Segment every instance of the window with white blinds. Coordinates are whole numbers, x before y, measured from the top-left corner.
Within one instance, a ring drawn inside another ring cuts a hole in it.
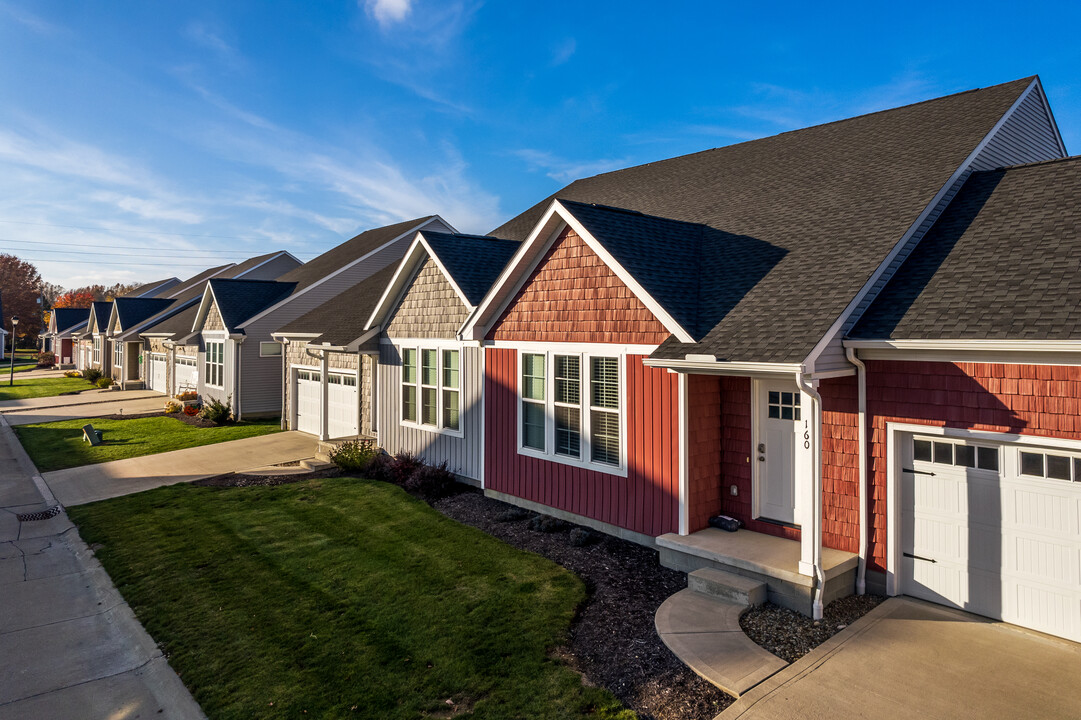
[[[622,388],[620,374],[623,358],[616,356],[594,355],[588,352],[553,352],[524,352],[520,355],[519,449],[524,453],[609,471],[626,467],[622,445]]]

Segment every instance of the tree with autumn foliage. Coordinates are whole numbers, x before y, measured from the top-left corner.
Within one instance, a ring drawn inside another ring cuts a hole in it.
[[[2,299],[4,314],[3,321],[4,329],[10,331],[10,319],[13,315],[19,318],[17,338],[36,337],[41,332],[43,316],[40,298],[41,276],[34,265],[13,255],[0,253],[0,295]]]
[[[52,309],[65,308],[90,308],[92,303],[97,300],[96,295],[88,289],[79,289],[60,293],[52,302]],[[43,321],[47,327],[51,316],[51,311],[45,313]]]

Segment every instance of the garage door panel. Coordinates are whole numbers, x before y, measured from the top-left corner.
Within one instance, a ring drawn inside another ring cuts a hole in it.
[[[1012,493],[1013,507],[1013,526],[1019,529],[1031,529],[1043,532],[1062,533],[1076,532],[1076,514],[1067,498],[1060,494],[1046,491],[1035,492],[1024,489],[1014,489]]]
[[[339,374],[330,374],[328,380],[328,432],[330,437],[335,438],[356,436],[359,432],[358,424],[359,418],[359,396],[357,390],[356,377]]]
[[[1081,635],[1081,599],[1037,584],[1013,583],[1012,592],[1008,595],[1009,601],[1002,618],[1005,621],[1023,625],[1033,629],[1076,639]]]
[[[297,430],[316,435],[320,434],[320,411],[321,373],[303,370],[297,370],[296,375],[297,421]]]
[[[913,539],[909,551],[917,555],[928,557],[935,557],[942,556],[964,560],[968,558],[967,545],[964,529],[950,522],[931,517],[916,517],[912,525],[914,530]]]
[[[1009,551],[1005,560],[1005,567],[1009,572],[1028,576],[1033,579],[1045,579],[1066,585],[1078,585],[1077,570],[1079,554],[1077,548],[1065,543],[1051,541],[1037,537],[1016,537],[1008,546]]]

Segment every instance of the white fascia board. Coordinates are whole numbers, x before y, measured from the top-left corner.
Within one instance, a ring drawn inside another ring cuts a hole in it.
[[[109,337],[113,337],[111,329],[118,320],[118,311],[116,301],[111,304],[110,314],[105,331]],[[121,333],[123,333],[123,328],[121,328]]]
[[[353,260],[308,286],[302,290],[283,299],[239,325],[237,329],[241,330],[268,315],[299,297],[320,286],[326,282],[353,267],[364,260],[395,244],[405,237],[420,230],[427,225],[437,219],[453,230],[452,226],[437,215],[400,234],[391,240],[363,255]]]
[[[1037,85],[1038,80],[1034,79],[996,123],[939,190],[890,251],[804,360],[804,365],[813,372],[814,363],[844,326],[851,315],[885,272],[929,215],[937,206],[949,190],[969,168],[971,164]]]
[[[376,306],[364,327],[365,331],[381,326],[387,315],[391,312],[411,275],[414,264],[419,261],[420,254],[423,250],[419,231],[399,264],[395,272],[380,298]]]
[[[214,297],[211,285],[208,283],[205,289],[190,333],[185,338],[191,336],[199,331],[211,304],[216,304],[216,298]]]
[[[668,369],[677,372],[695,374],[735,376],[760,375],[776,376],[780,375],[787,376],[795,375],[803,370],[803,365],[795,363],[740,362],[673,359],[658,359],[648,358],[642,362],[644,366]]]
[[[553,201],[524,242],[519,246],[514,255],[501,272],[473,314],[472,320],[462,328],[459,334],[464,340],[483,340],[490,324],[507,303],[519,290],[541,254],[541,250],[551,244],[565,223],[556,214],[556,201]],[[538,241],[541,237],[545,238],[544,242]]]
[[[887,340],[844,340],[844,347],[911,350],[976,350],[1022,352],[1081,352],[1081,340],[1012,340],[990,339],[891,339]]]
[[[1015,364],[1081,365],[1081,341],[1069,340],[1054,341],[1018,340],[909,340],[845,340],[843,346],[858,349],[860,358],[866,360],[890,360],[940,362],[969,362]]]
[[[287,332],[272,332],[271,337],[278,339],[295,339],[316,338],[322,335],[324,333],[309,333]]]
[[[368,330],[362,335],[345,346],[345,349],[350,352],[358,351],[362,345],[378,335],[381,330],[377,327]]]

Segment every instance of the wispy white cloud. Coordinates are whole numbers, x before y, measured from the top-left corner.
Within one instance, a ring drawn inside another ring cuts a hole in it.
[[[412,0],[361,0],[367,13],[371,16],[384,28],[390,25],[404,21],[410,15],[412,8]]]
[[[62,27],[47,21],[40,17],[26,10],[21,3],[13,3],[1,2],[0,7],[0,12],[12,20],[41,35],[54,35],[65,31]]]
[[[554,47],[552,51],[552,58],[550,63],[553,67],[561,65],[569,61],[576,51],[577,45],[575,38],[571,37],[563,40]]]
[[[558,157],[549,152],[533,149],[520,149],[512,152],[513,155],[526,162],[531,171],[543,171],[549,177],[563,183],[625,167],[631,163],[627,158],[612,159],[599,159],[583,161],[573,161]]]
[[[228,33],[220,27],[214,27],[205,22],[193,21],[185,26],[182,31],[183,36],[200,47],[211,51],[218,61],[231,70],[243,70],[246,66],[246,61],[242,53],[236,48],[234,43],[226,39]]]

